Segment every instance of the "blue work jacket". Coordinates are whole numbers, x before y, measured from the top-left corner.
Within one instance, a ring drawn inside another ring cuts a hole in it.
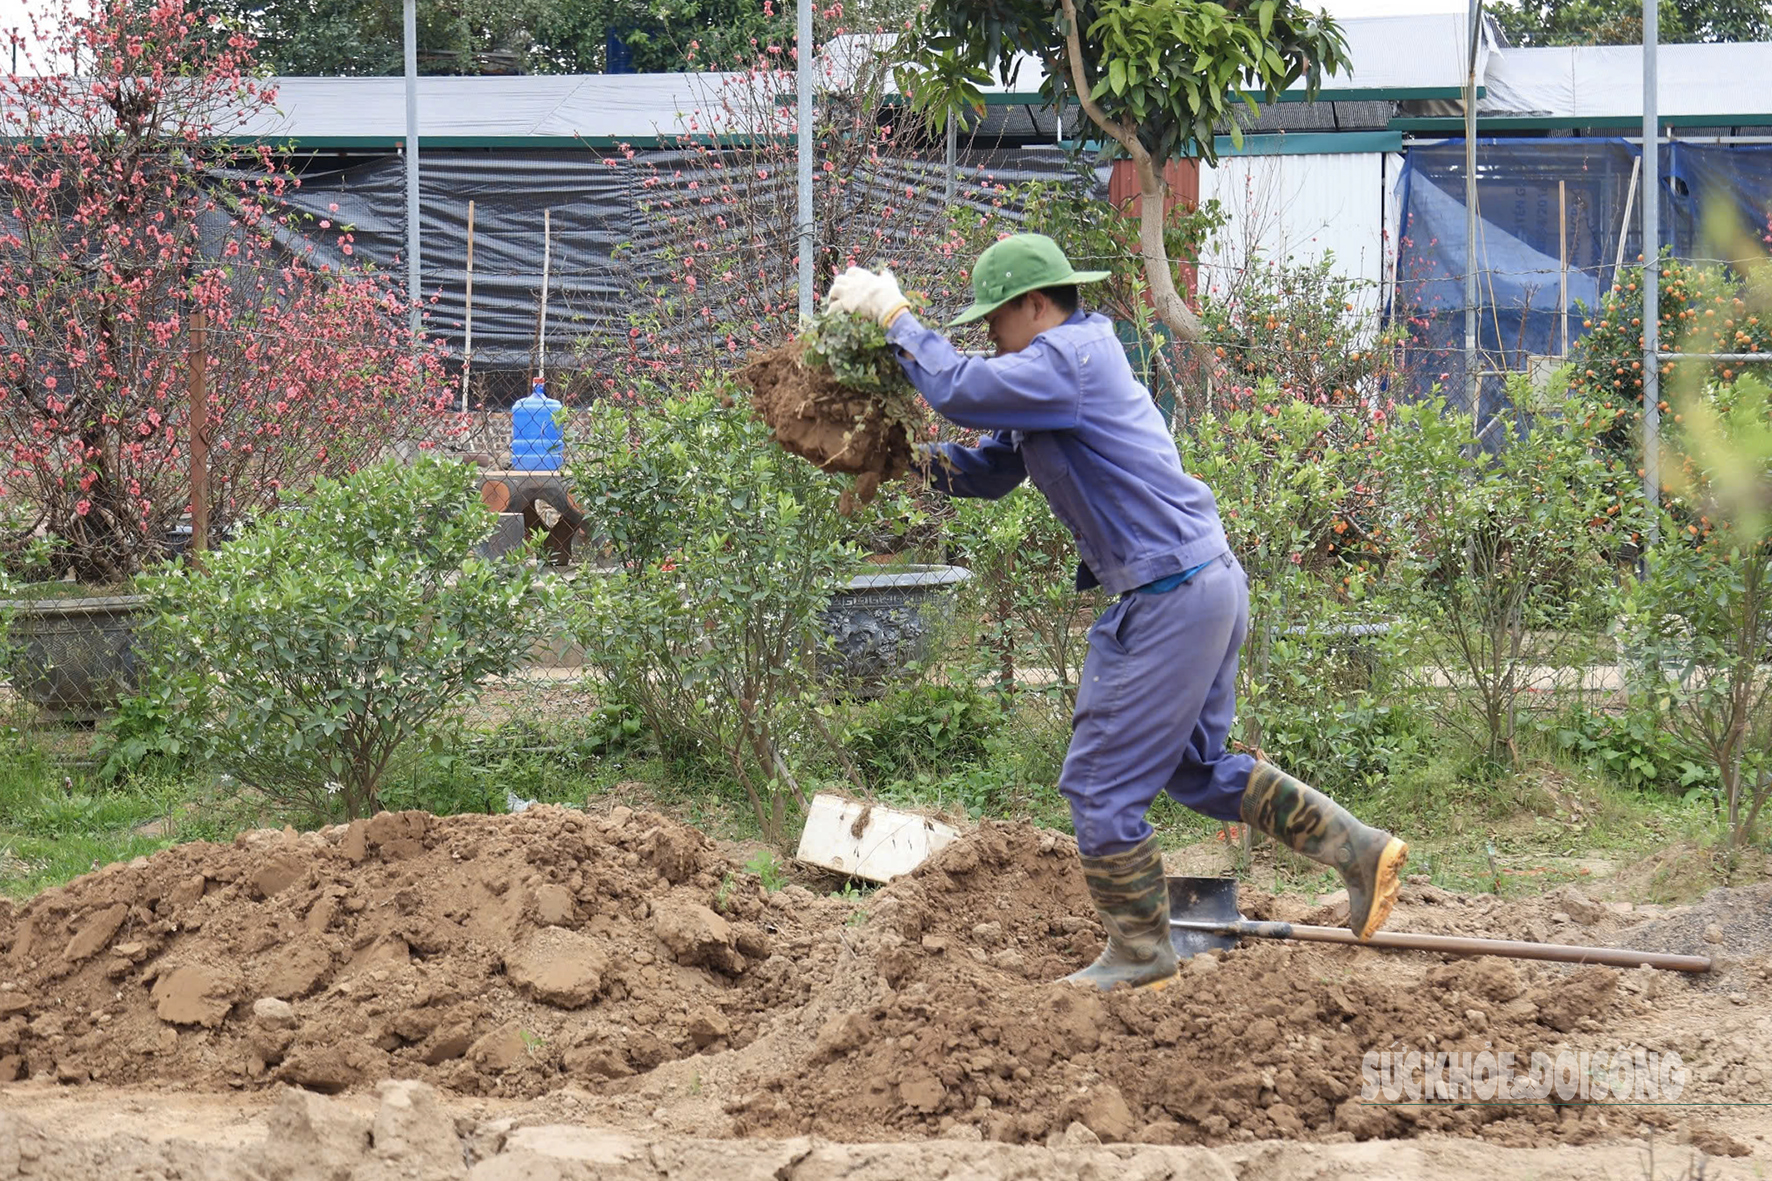
[[[1016,353],[990,358],[964,358],[944,337],[905,312],[887,330],[907,376],[936,411],[957,425],[990,432],[977,448],[942,443],[930,474],[935,487],[955,496],[999,498],[1030,478],[1075,538],[1082,564],[1076,579],[1079,590],[1099,585],[1117,595],[1213,560],[1228,549],[1213,495],[1203,482],[1186,474],[1161,412],[1133,373],[1109,318],[1078,312]]]

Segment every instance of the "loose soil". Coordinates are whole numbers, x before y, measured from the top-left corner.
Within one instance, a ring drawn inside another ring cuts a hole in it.
[[[739,376],[753,390],[752,406],[771,428],[777,444],[824,470],[856,475],[854,489],[846,490],[838,509],[845,515],[872,499],[881,483],[901,476],[912,465],[913,451],[904,422],[888,416],[885,404],[879,399],[838,384],[828,370],[803,363],[801,343],[796,339],[755,357]]]
[[[766,910],[757,884],[726,883],[725,865],[705,836],[662,817],[621,808],[601,818],[557,808],[535,808],[513,818],[392,813],[315,833],[251,831],[229,846],[192,843],[46,891],[0,924],[0,1082],[26,1076],[113,1083],[156,1080],[203,1086],[290,1083],[327,1093],[398,1075],[472,1094],[536,1094],[567,1076],[621,1078],[688,1054],[747,1044],[772,1010],[803,1004],[811,944],[801,916]]]
[[[1213,1147],[1276,1140],[1329,1143],[1453,1136],[1521,1150],[1655,1136],[1720,1155],[1772,1156],[1762,1109],[1585,1105],[1381,1107],[1359,1101],[1361,1054],[1382,1049],[1678,1051],[1688,1068],[1685,1104],[1762,1103],[1772,1054],[1772,883],[1716,893],[1688,908],[1600,904],[1569,888],[1524,903],[1450,894],[1416,878],[1404,891],[1393,928],[1708,952],[1718,965],[1709,977],[1269,942],[1195,959],[1165,992],[1098,996],[1050,985],[1102,945],[1069,839],[1024,825],[984,824],[910,876],[855,903],[792,886],[769,894],[697,832],[654,813],[536,808],[514,817],[390,814],[313,833],[254,831],[227,845],[193,844],[95,873],[15,907],[0,902],[0,1083],[172,1089],[364,1094],[382,1080],[418,1080],[454,1103],[521,1104],[521,1124],[593,1123],[638,1135],[858,1142],[989,1141],[1080,1150],[1101,1142]],[[1244,888],[1240,905],[1249,916],[1335,923],[1338,906]]]

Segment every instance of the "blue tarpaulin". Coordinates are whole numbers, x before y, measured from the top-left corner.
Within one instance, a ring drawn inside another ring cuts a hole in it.
[[[1768,217],[1772,207],[1772,144],[1690,144],[1677,142],[1664,148],[1664,182],[1669,190],[1668,202],[1674,250],[1682,258],[1700,257],[1707,253],[1704,245],[1702,220],[1706,216],[1733,215],[1763,241],[1768,231]]]
[[[1482,307],[1496,309],[1504,326],[1515,322],[1522,315],[1549,317],[1542,328],[1555,331],[1555,316],[1579,303],[1593,305],[1600,287],[1595,271],[1566,267],[1555,253],[1545,253],[1482,217],[1478,221],[1479,284]],[[1417,237],[1426,234],[1433,245],[1423,252],[1436,264],[1413,285],[1411,294],[1418,306],[1463,309],[1466,295],[1462,241],[1467,231],[1466,206],[1430,181],[1424,181],[1411,191],[1412,230]]]
[[[1572,344],[1582,334],[1582,307],[1594,307],[1612,280],[1615,259],[1634,265],[1641,253],[1641,201],[1630,198],[1639,146],[1620,139],[1479,139],[1477,180],[1479,221],[1477,248],[1480,363],[1484,371],[1523,371],[1529,356],[1561,354],[1565,333]],[[1391,315],[1408,327],[1411,341],[1405,360],[1405,393],[1421,397],[1437,389],[1458,405],[1463,401],[1467,247],[1464,142],[1451,140],[1408,149],[1399,183],[1401,226]],[[1772,198],[1772,144],[1671,144],[1662,145],[1661,241],[1681,258],[1705,257],[1703,220],[1707,214],[1734,214],[1765,235]],[[1484,376],[1479,413],[1494,414],[1505,406],[1499,377]],[[1567,310],[1559,308],[1566,274]]]

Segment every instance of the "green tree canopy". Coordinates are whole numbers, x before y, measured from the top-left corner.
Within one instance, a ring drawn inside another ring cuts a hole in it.
[[[1642,6],[1639,0],[1525,0],[1517,4],[1499,3],[1490,10],[1512,44],[1524,46],[1633,45],[1642,44]],[[1659,0],[1658,41],[1665,43],[1761,41],[1772,39],[1772,0]]]
[[[770,44],[792,46],[793,0],[771,3],[766,0],[417,0],[417,19],[421,74],[513,73],[600,73],[606,69],[607,34],[616,32],[631,51],[633,71],[646,72],[744,66]],[[369,76],[400,74],[403,67],[401,4],[395,0],[213,0],[213,11],[259,38],[259,57],[273,72],[286,75]]]
[[[538,26],[538,56],[549,60],[544,68],[568,72],[596,72],[604,70],[608,32],[617,32],[631,56],[631,68],[637,72],[662,72],[712,68],[744,68],[771,44],[792,47],[794,34],[794,0],[765,4],[764,0],[562,0],[554,4],[543,2],[546,13]]]
[[[400,74],[403,68],[402,11],[399,0],[211,0],[210,9],[232,26],[247,31],[259,40],[258,57],[272,72],[285,75],[366,76]],[[545,0],[421,0],[416,4],[421,73],[511,72],[526,65],[533,51],[535,22],[546,6]]]
[[[1178,293],[1164,243],[1165,165],[1186,155],[1216,160],[1215,135],[1224,130],[1240,141],[1238,107],[1257,113],[1257,99],[1275,102],[1282,91],[1302,81],[1313,96],[1325,75],[1347,65],[1346,39],[1333,19],[1290,0],[929,0],[921,31],[922,49],[916,66],[906,71],[900,85],[924,108],[952,112],[982,105],[981,87],[993,66],[1005,80],[1014,76],[1016,54],[1032,54],[1047,70],[1041,93],[1048,101],[1077,103],[1116,153],[1131,158],[1140,182],[1140,247],[1156,312],[1170,331],[1193,344],[1203,340],[1203,326]]]

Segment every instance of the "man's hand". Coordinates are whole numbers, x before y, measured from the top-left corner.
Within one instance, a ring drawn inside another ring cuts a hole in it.
[[[904,296],[892,271],[888,268],[877,274],[860,267],[852,266],[834,280],[826,298],[828,308],[874,319],[883,326],[888,326],[903,312],[909,309],[909,302]]]

